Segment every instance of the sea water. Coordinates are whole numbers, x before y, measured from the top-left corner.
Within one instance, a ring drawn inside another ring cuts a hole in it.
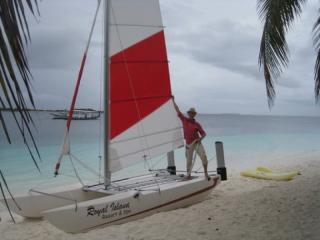
[[[9,185],[13,192],[22,192],[32,188],[41,189],[75,183],[79,181],[75,173],[75,169],[85,185],[103,181],[103,177],[98,175],[103,173],[101,160],[102,150],[102,120],[73,121],[70,135],[71,151],[76,158],[71,161],[67,156],[62,160],[61,175],[54,177],[54,166],[59,156],[63,142],[64,132],[66,122],[62,120],[53,120],[48,112],[33,112],[32,115],[36,128],[32,130],[42,159],[37,159],[41,172],[37,170],[27,149],[23,142],[10,113],[4,113],[9,128],[12,145],[8,143],[1,129],[0,134],[0,168],[4,174]],[[216,166],[215,151],[215,141],[222,141],[224,145],[226,167],[232,171],[239,171],[245,168],[271,164],[283,161],[288,161],[295,156],[319,151],[320,129],[319,125],[320,117],[257,116],[228,114],[214,115],[200,115],[196,118],[207,132],[207,136],[203,141],[208,156],[210,169],[215,170]],[[159,169],[166,168],[166,156],[160,156],[149,161],[136,164],[113,174],[113,179],[148,173],[150,169]],[[175,151],[177,170],[185,171],[186,166],[183,148]],[[201,169],[201,161],[197,157],[194,170]],[[77,159],[81,160],[81,164]]]

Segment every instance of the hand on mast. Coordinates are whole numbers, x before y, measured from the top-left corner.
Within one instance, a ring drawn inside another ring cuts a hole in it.
[[[179,108],[175,102],[175,100],[174,96],[172,97],[173,101],[174,107],[176,111],[178,114],[181,113],[180,109]]]

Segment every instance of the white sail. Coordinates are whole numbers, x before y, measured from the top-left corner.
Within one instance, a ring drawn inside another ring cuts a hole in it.
[[[174,110],[172,100],[163,105],[143,120],[130,128],[111,141],[110,152],[110,165],[112,171],[116,171],[122,168],[140,161],[149,159],[168,152],[183,146],[183,137],[181,131],[181,125]],[[141,127],[143,127],[144,135],[141,137]]]
[[[163,30],[162,18],[160,9],[159,0],[110,0],[111,7],[110,32],[110,57],[147,38]]]
[[[173,150],[183,145],[183,140],[180,121],[174,109],[172,101],[167,55],[162,21],[159,0],[111,0],[110,50],[110,57],[111,61],[110,68],[110,135],[111,139],[110,150],[110,162],[111,170],[115,171],[139,161],[146,160]]]

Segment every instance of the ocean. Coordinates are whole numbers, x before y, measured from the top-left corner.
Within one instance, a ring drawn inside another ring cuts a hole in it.
[[[224,145],[225,159],[228,171],[235,172],[252,167],[273,165],[284,161],[288,161],[292,158],[319,152],[320,129],[319,125],[320,117],[263,116],[229,114],[209,115],[200,114],[196,117],[207,133],[207,137],[203,141],[208,156],[210,169],[215,170],[216,166],[215,153],[215,141],[222,141]],[[2,131],[0,131],[0,166],[12,191],[16,193],[26,191],[31,188],[43,189],[60,185],[77,183],[78,181],[74,173],[74,167],[68,158],[63,159],[60,175],[56,179],[53,173],[54,166],[58,158],[63,140],[65,124],[65,120],[52,120],[48,112],[32,112],[36,128],[34,134],[41,156],[39,163],[41,173],[37,170],[23,142],[20,137],[9,113],[5,113],[11,135],[12,145],[8,144]],[[99,155],[101,155],[101,120],[92,120],[88,121],[73,121],[70,138],[71,146],[71,152],[85,164],[86,168],[74,160],[74,165],[85,184],[92,184],[103,180],[99,175],[102,165]],[[166,168],[166,156],[161,156],[146,163],[142,162],[113,174],[114,179],[147,173],[151,169]],[[185,170],[185,164],[184,149],[177,149],[175,153],[177,170]],[[201,169],[201,161],[197,159],[194,169]]]

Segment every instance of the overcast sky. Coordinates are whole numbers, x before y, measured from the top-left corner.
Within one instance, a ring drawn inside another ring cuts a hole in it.
[[[166,37],[170,67],[172,88],[177,102],[183,110],[191,106],[196,107],[199,112],[206,113],[274,114],[279,115],[320,115],[320,106],[315,105],[313,92],[314,86],[313,73],[315,54],[312,45],[312,27],[317,17],[319,4],[317,0],[309,0],[300,19],[295,24],[289,35],[289,40],[291,63],[276,86],[277,96],[273,110],[268,109],[263,75],[258,66],[258,54],[262,25],[257,16],[255,0],[160,0]],[[88,36],[97,2],[96,0],[45,0],[40,2],[40,8],[41,16],[38,22],[31,20],[31,27],[32,43],[29,47],[28,52],[34,80],[33,85],[38,107],[54,109],[61,108],[67,108],[70,103],[75,81],[81,58]],[[78,107],[89,107],[98,108],[100,100],[100,87],[102,76],[102,20],[101,13],[95,30],[81,87],[78,103]]]

